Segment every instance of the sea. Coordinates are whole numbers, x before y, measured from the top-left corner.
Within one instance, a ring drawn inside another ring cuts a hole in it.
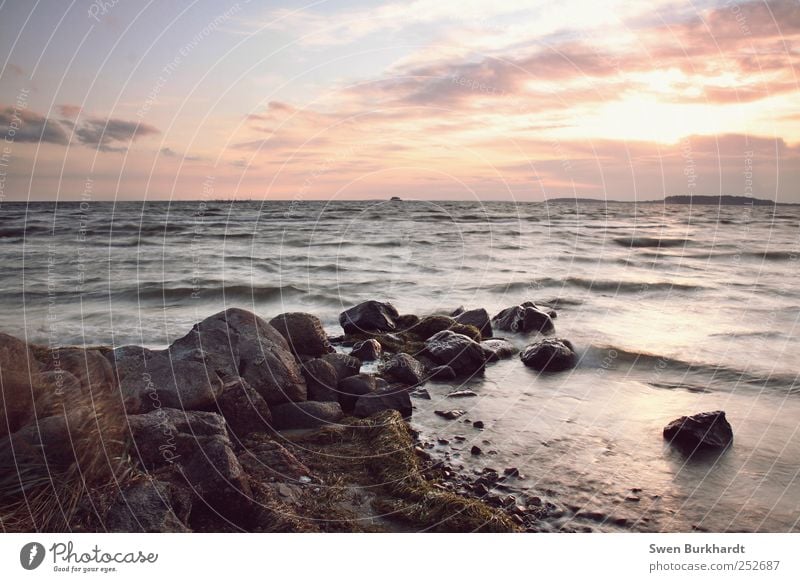
[[[573,371],[545,374],[526,368],[517,357],[489,365],[484,376],[463,384],[427,383],[430,400],[415,399],[411,423],[432,455],[473,476],[487,469],[517,468],[521,475],[508,482],[521,501],[549,508],[541,524],[542,531],[777,532],[800,530],[800,207],[667,205],[655,203],[372,201],[203,201],[173,202],[1,203],[0,213],[0,330],[31,342],[52,345],[140,345],[161,348],[187,333],[193,324],[227,307],[247,308],[268,319],[289,310],[317,314],[331,335],[339,335],[338,313],[365,300],[390,301],[401,313],[428,314],[483,307],[491,314],[527,300],[557,310],[556,335],[574,343],[580,361]],[[678,416],[723,409],[734,430],[734,444],[723,452],[688,457],[662,440],[662,428]],[[466,409],[464,418],[450,422],[434,414],[434,410]],[[523,348],[537,337],[501,334]],[[473,398],[447,398],[456,388],[475,391]],[[475,444],[485,452],[480,457],[469,454]]]

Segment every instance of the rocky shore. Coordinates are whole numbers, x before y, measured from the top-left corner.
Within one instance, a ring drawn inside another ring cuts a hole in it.
[[[0,333],[0,376],[3,393],[0,432],[0,520],[5,531],[123,531],[127,532],[246,531],[538,531],[537,520],[555,508],[535,496],[512,494],[510,485],[521,477],[516,467],[487,468],[475,475],[430,456],[407,421],[413,412],[412,398],[426,398],[426,381],[459,383],[482,373],[492,363],[517,355],[516,346],[496,333],[530,334],[532,341],[519,355],[521,364],[549,374],[575,367],[577,357],[571,342],[554,337],[556,312],[528,302],[505,309],[491,318],[484,309],[457,309],[449,315],[402,315],[390,304],[369,300],[340,314],[341,335],[329,338],[317,316],[305,313],[283,313],[268,321],[243,309],[229,309],[206,318],[162,351],[137,346],[84,348],[36,346]],[[456,420],[463,412],[456,407],[436,412],[443,417]],[[672,439],[689,420],[680,418],[670,432]],[[703,419],[694,417],[693,431],[701,432]],[[724,413],[716,413],[711,422],[725,422]],[[451,396],[471,396],[466,389]],[[476,444],[470,453],[484,453]],[[368,361],[372,373],[361,370]]]

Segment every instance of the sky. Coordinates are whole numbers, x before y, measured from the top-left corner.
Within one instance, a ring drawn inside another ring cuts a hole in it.
[[[760,1],[482,0],[329,1],[295,2],[209,0],[158,2],[122,0],[0,0],[0,201],[28,200],[363,199],[387,198],[536,201],[573,196],[618,200],[651,200],[670,195],[736,195],[800,203],[800,1]]]

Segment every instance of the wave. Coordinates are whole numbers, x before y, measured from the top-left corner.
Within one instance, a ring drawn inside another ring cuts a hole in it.
[[[644,248],[655,247],[662,248],[684,246],[691,244],[690,239],[674,239],[651,237],[619,237],[612,240],[620,246],[634,248]]]
[[[693,391],[707,391],[711,388],[723,390],[733,390],[742,385],[760,389],[770,388],[791,393],[800,393],[800,374],[772,373],[762,373],[737,369],[732,367],[709,363],[690,362],[672,357],[644,352],[631,351],[619,347],[607,345],[591,345],[582,355],[580,365],[587,368],[618,369],[622,365],[640,372],[648,372],[650,377],[644,381],[651,387],[672,389],[681,388]],[[693,382],[692,376],[700,376],[704,381],[701,385]],[[681,381],[674,381],[679,376]]]
[[[503,284],[498,284],[488,287],[489,292],[506,292],[528,290],[534,291],[543,287],[563,287],[568,286],[601,292],[630,293],[644,293],[656,291],[694,291],[707,288],[699,285],[692,285],[663,281],[653,282],[619,281],[573,277],[567,277],[562,279],[550,278],[535,279],[530,281],[519,281]]]

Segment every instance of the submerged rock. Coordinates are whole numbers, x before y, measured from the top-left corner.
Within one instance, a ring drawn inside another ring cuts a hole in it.
[[[519,351],[514,344],[507,340],[499,338],[482,341],[480,344],[484,351],[487,362],[494,362],[511,357]]]
[[[724,411],[712,411],[678,418],[667,425],[663,431],[663,436],[673,444],[690,449],[703,448],[723,448],[729,445],[733,439],[733,433],[731,425],[727,420]]]
[[[466,414],[466,410],[457,409],[450,410],[444,411],[438,410],[434,411],[436,415],[440,416],[448,420],[454,420]]]
[[[538,332],[544,334],[552,333],[555,329],[552,319],[547,313],[541,310],[533,302],[525,302],[520,305],[508,308],[503,310],[492,318],[492,322],[497,329],[518,333]]]
[[[575,366],[576,362],[576,355],[572,344],[567,340],[552,338],[548,338],[528,346],[525,349],[519,356],[525,365],[540,371],[554,372],[567,370]]]
[[[296,355],[304,355],[317,357],[334,351],[319,319],[315,316],[307,313],[293,312],[281,314],[268,322],[286,339],[292,353]]]
[[[346,334],[369,332],[391,332],[398,328],[396,321],[399,315],[393,305],[372,300],[364,302],[341,313],[339,317],[339,322]]]
[[[319,402],[307,401],[280,405],[272,408],[273,426],[278,430],[314,428],[338,422],[343,416],[341,405],[337,402]]]
[[[357,343],[354,345],[350,355],[358,359],[363,362],[366,361],[374,361],[379,359],[382,352],[381,343],[374,339],[369,339]]]
[[[382,374],[388,379],[410,385],[417,385],[423,383],[426,377],[426,372],[425,368],[418,360],[406,353],[401,353],[393,356],[387,361],[382,370]]]
[[[488,312],[483,307],[462,312],[454,315],[455,321],[461,324],[473,326],[479,330],[482,338],[491,338],[493,334],[491,322]]]
[[[437,333],[426,341],[425,346],[427,354],[439,365],[450,366],[458,376],[469,376],[483,372],[485,365],[485,356],[480,344],[466,336],[445,330]]]
[[[401,385],[393,385],[362,396],[357,399],[353,412],[354,416],[364,418],[386,410],[396,410],[405,418],[411,417],[412,413],[412,405],[408,387]]]

